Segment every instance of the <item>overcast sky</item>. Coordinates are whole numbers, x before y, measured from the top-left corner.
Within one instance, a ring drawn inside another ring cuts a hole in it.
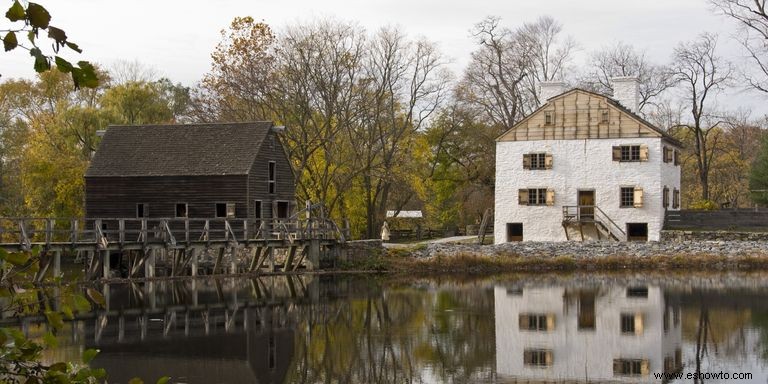
[[[318,17],[333,17],[343,20],[353,20],[370,30],[386,25],[397,25],[412,36],[424,36],[439,43],[443,52],[453,60],[452,69],[458,73],[463,69],[474,46],[468,29],[488,15],[500,16],[504,25],[513,28],[544,15],[550,15],[563,24],[564,33],[573,37],[580,45],[580,51],[575,64],[580,65],[589,51],[622,40],[646,51],[649,58],[660,63],[667,61],[675,45],[680,41],[692,39],[704,31],[720,34],[721,53],[738,63],[743,60],[737,47],[729,38],[735,31],[735,25],[730,20],[716,15],[705,0],[546,0],[476,0],[472,1],[434,0],[345,1],[339,0],[227,0],[223,1],[141,0],[60,0],[42,2],[53,15],[51,24],[65,29],[71,41],[77,42],[84,51],[82,55],[67,54],[70,59],[85,59],[108,66],[118,60],[138,61],[157,70],[160,74],[185,85],[194,85],[210,67],[210,54],[220,38],[219,32],[236,16],[250,16],[264,21],[277,30],[288,24]],[[5,77],[34,77],[30,58],[20,51],[2,56],[3,64],[0,73]],[[724,105],[747,104],[766,113],[765,98],[734,91],[720,100]]]

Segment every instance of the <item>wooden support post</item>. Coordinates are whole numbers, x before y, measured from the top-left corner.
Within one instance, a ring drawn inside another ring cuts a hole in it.
[[[198,306],[198,301],[199,297],[198,292],[197,281],[196,279],[192,279],[191,284],[192,298],[193,306]]]
[[[289,252],[284,265],[283,268],[283,272],[287,272],[292,269],[293,260],[295,256],[298,247],[296,245],[292,245],[289,250]]]
[[[55,252],[54,250],[53,263],[53,274],[54,278],[59,277],[61,274],[61,250],[56,250]]]
[[[307,270],[314,270],[319,268],[320,250],[320,240],[314,238],[310,240],[309,245],[307,257],[306,259],[307,263]]]
[[[271,272],[275,272],[275,251],[274,247],[268,247],[269,251],[269,271]]]
[[[125,322],[124,315],[120,315],[118,319],[118,342],[122,342],[124,340],[125,334]]]
[[[144,340],[145,339],[147,334],[148,318],[147,314],[142,314],[140,318],[139,317],[140,336],[140,340]]]
[[[110,297],[111,299],[110,285],[106,283],[104,285],[103,283],[102,293],[104,300],[105,304],[104,305],[104,311],[108,312],[110,309]]]
[[[155,251],[152,249],[147,249],[144,253],[145,278],[151,278],[155,277]]]
[[[109,274],[111,266],[110,267],[109,260],[109,251],[102,251],[98,253],[101,255],[101,265],[103,269],[102,273],[102,277],[106,279],[109,279]]]
[[[256,247],[253,246],[248,249],[247,255],[248,254],[250,258],[249,268],[248,266],[248,272],[253,272],[256,267],[256,264],[260,255],[260,248],[256,246]]]
[[[192,276],[194,277],[198,275],[198,257],[197,250],[196,248],[192,248],[191,247],[190,252],[191,275]]]
[[[100,258],[96,255],[96,251],[88,250],[86,253],[87,263],[88,267],[86,272],[87,276],[87,280],[91,280],[96,279],[98,272],[98,267],[100,262]]]
[[[124,245],[125,241],[125,220],[121,218],[118,222],[118,227],[119,225],[118,232],[118,237],[119,243],[121,247]]]
[[[225,250],[225,246],[221,246],[223,247],[219,248],[218,254],[214,264],[212,274],[216,274],[218,269],[221,264],[223,257],[224,252]]]
[[[299,258],[293,267],[293,269],[291,270],[296,271],[301,266],[303,261],[306,257],[308,250],[308,246],[304,246],[301,252],[301,254]]]
[[[230,271],[231,274],[235,274],[237,273],[238,265],[238,253],[239,247],[237,246],[233,246],[229,249],[231,249]]]

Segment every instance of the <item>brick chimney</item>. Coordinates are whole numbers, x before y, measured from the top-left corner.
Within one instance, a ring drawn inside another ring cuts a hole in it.
[[[639,81],[637,77],[613,77],[611,81],[613,88],[613,98],[619,102],[623,106],[635,113],[639,113],[639,102],[640,98],[639,93]]]
[[[545,104],[549,98],[550,98],[563,93],[566,91],[566,83],[553,81],[551,82],[540,82],[540,96],[539,100],[541,105]]]

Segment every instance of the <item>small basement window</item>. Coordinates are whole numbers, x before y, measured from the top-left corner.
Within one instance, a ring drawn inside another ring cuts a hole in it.
[[[143,218],[148,217],[148,204],[144,203],[140,203],[136,204],[136,217],[139,218]]]
[[[507,242],[519,241],[523,241],[523,223],[506,223],[507,235]]]
[[[175,217],[180,218],[184,218],[188,217],[188,207],[187,203],[177,203],[175,207]]]
[[[627,223],[627,237],[629,241],[648,241],[648,223]]]
[[[627,297],[632,298],[647,298],[648,296],[648,287],[646,286],[639,286],[637,287],[631,287],[627,288]]]

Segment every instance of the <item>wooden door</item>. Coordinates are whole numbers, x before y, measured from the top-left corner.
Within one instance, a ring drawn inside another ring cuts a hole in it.
[[[583,221],[594,221],[595,192],[591,190],[579,190],[578,193],[579,214],[579,219]]]

